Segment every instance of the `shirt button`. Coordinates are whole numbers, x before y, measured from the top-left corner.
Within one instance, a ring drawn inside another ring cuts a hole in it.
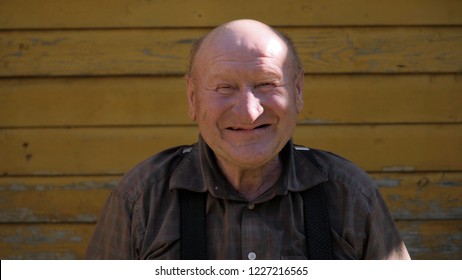
[[[254,252],[250,252],[248,255],[248,259],[251,260],[255,260],[256,258],[256,254]]]
[[[255,204],[254,203],[250,203],[249,205],[248,203],[248,208],[249,210],[253,210],[255,206]]]

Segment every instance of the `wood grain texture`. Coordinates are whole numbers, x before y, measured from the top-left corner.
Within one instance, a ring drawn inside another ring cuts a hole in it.
[[[365,125],[361,126],[339,125],[299,126],[296,130],[294,136],[295,142],[308,146],[334,152],[351,160],[367,171],[384,171],[388,172],[397,171],[401,172],[418,171],[455,171],[462,170],[462,163],[460,155],[462,154],[462,125],[458,124],[450,125],[445,125]]]
[[[197,139],[197,127],[116,127],[111,128],[41,129],[8,129],[0,130],[0,174],[9,175],[122,174],[138,162],[164,149],[177,145],[194,143]],[[351,160],[368,171],[455,171],[462,170],[462,144],[462,124],[451,125],[388,125],[372,126],[330,125],[305,125],[297,127],[294,138],[296,143],[337,153]]]
[[[408,0],[404,1],[356,0],[350,0],[347,4],[340,0],[258,0],[250,1],[240,0],[228,1],[224,0],[212,1],[203,0],[183,1],[176,0],[166,1],[108,0],[102,1],[80,0],[67,1],[51,0],[39,1],[15,0],[15,1],[0,1],[0,27],[12,29],[95,28],[138,27],[215,26],[227,21],[242,18],[254,18],[273,25],[313,26],[364,25],[448,25],[462,24],[462,5],[460,1],[454,0]]]
[[[102,211],[103,206],[111,190],[116,186],[120,176],[98,176],[94,177],[0,177],[0,223],[40,223],[95,222]]]
[[[187,104],[185,92],[185,83],[182,77],[106,77],[104,78],[74,78],[0,79],[0,127],[96,126],[137,125],[180,125],[191,124],[187,114]],[[383,123],[456,123],[462,120],[462,76],[455,75],[308,75],[305,77],[304,98],[305,107],[299,117],[299,123],[350,124]]]
[[[100,214],[103,206],[111,190],[116,186],[120,176],[96,176],[91,177],[0,177],[0,223],[42,223],[95,222]],[[370,173],[376,182],[394,218],[399,220],[408,219],[462,219],[462,172],[454,173]]]
[[[441,173],[372,173],[370,174],[374,179],[394,218],[399,220],[410,219],[435,219],[447,220],[456,219],[462,220],[462,173],[458,172],[443,172]]]
[[[0,259],[23,259],[54,260],[83,259],[85,254],[86,248],[94,229],[94,224],[0,224]]]
[[[462,230],[462,220],[445,220],[441,221],[425,220],[420,221],[397,221],[398,230],[399,229],[410,254],[413,259],[432,260],[446,260],[453,259],[458,260],[462,259]]]
[[[95,224],[0,224],[0,259],[83,259],[88,242],[92,234]],[[460,249],[462,245],[462,225],[460,220],[444,221],[437,221],[429,220],[427,221],[398,221],[397,224],[400,231],[413,259],[462,259],[462,253]]]
[[[192,42],[204,34],[208,30],[196,29],[133,29],[113,30],[28,31],[17,32],[11,31],[0,31],[0,77],[37,76],[154,75],[182,75],[187,67],[189,52]],[[462,27],[430,27],[386,28],[357,27],[333,28],[306,28],[286,28],[282,30],[292,37],[308,73],[457,73],[462,71]]]
[[[462,259],[462,0],[350,0],[347,4],[340,0],[292,0],[218,1],[196,0],[187,1],[91,0],[13,0],[0,2],[0,259],[81,259],[107,196],[122,174],[142,160],[166,148],[196,142],[198,128],[188,119],[183,76],[187,67],[189,50],[193,42],[213,27],[236,18],[254,18],[279,28],[293,38],[306,69],[304,93],[305,108],[299,116],[294,142],[332,151],[349,159],[368,171],[377,183],[414,259]]]

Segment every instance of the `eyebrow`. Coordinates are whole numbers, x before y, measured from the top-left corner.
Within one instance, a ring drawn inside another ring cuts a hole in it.
[[[267,70],[263,70],[265,71],[258,71],[258,73],[254,71],[248,73],[247,77],[251,80],[273,80],[271,81],[278,80],[283,80],[283,75],[280,74],[275,71]],[[222,71],[220,72],[216,72],[208,77],[208,84],[212,83],[212,84],[216,83],[220,81],[228,81],[232,82],[234,79],[234,74],[230,74],[230,72],[226,71]]]

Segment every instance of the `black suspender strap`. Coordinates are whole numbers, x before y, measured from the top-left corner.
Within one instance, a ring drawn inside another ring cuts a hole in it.
[[[333,259],[333,254],[329,221],[327,210],[327,205],[325,197],[325,191],[326,183],[322,183],[303,192],[302,192],[304,215],[304,220],[306,240],[307,251],[309,255],[309,259],[316,260],[329,260]]]
[[[311,188],[301,193],[303,201],[304,218],[306,241],[307,250],[309,259],[320,260],[326,260],[333,259],[333,252],[332,248],[330,228],[325,190],[329,185],[329,180]],[[179,190],[180,197],[181,251],[181,259],[187,260],[202,259],[207,259],[207,254],[206,249],[207,245],[206,238],[206,205],[207,193],[201,193],[185,190]],[[308,152],[303,152],[314,165],[319,166],[310,149],[304,148]]]
[[[304,219],[305,230],[307,251],[309,255],[308,258],[315,260],[327,260],[334,259],[333,254],[329,221],[325,196],[326,183],[322,183],[307,190],[301,193],[303,201]],[[206,193],[200,193],[184,190],[180,190],[181,232],[181,259],[188,260],[198,260],[207,259],[206,247],[206,216],[205,218]]]
[[[309,259],[318,260],[330,260],[334,259],[332,245],[328,209],[326,198],[326,190],[329,186],[330,181],[326,181],[311,188],[303,192],[302,193],[304,213],[304,220],[307,251],[309,255]],[[314,155],[314,150],[301,146],[294,146],[296,150],[297,150],[307,157],[310,162],[319,169],[322,169],[321,165],[319,164]]]
[[[179,194],[180,196],[180,216],[181,232],[181,259],[188,260],[202,260],[207,259],[206,246],[206,202],[206,193],[201,193],[185,190],[180,190]]]

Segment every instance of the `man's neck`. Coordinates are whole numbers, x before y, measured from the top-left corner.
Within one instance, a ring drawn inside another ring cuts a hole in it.
[[[255,199],[274,185],[281,175],[282,171],[282,165],[279,157],[275,157],[273,160],[262,166],[255,168],[248,169],[239,167],[226,161],[217,158],[218,163],[224,175],[228,181],[236,190],[239,193],[249,201],[251,201]]]

